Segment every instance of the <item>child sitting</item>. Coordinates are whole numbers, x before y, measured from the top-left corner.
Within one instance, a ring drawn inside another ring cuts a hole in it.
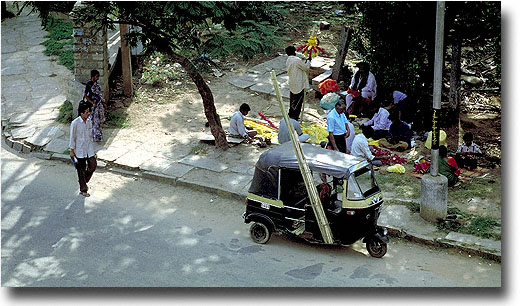
[[[456,160],[459,167],[463,167],[472,170],[477,167],[477,157],[483,154],[482,153],[478,146],[473,142],[473,137],[472,133],[464,133],[463,139],[463,143],[461,144],[456,152]]]
[[[457,183],[459,179],[458,177],[460,173],[460,169],[458,167],[456,162],[453,158],[448,156],[448,152],[446,146],[441,145],[439,148],[439,156],[438,173],[443,175],[447,177],[448,181],[448,186],[451,187]]]

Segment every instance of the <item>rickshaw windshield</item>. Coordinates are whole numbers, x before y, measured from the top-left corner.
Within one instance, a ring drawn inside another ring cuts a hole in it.
[[[368,197],[379,191],[379,188],[375,179],[373,175],[373,171],[369,168],[364,168],[354,173],[357,182],[361,192],[366,199]]]

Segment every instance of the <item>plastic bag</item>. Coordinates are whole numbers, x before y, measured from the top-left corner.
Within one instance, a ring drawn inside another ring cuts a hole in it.
[[[401,164],[396,164],[392,166],[389,166],[386,170],[387,172],[396,173],[405,173],[406,170],[405,169]]]
[[[341,97],[337,94],[332,92],[327,94],[320,100],[320,107],[326,110],[329,110],[334,108],[337,102],[339,102],[340,98]]]

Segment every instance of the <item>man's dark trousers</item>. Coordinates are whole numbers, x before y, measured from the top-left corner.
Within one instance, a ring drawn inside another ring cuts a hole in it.
[[[290,105],[288,114],[290,118],[292,118],[296,120],[299,120],[299,118],[301,111],[303,103],[304,95],[304,90],[301,91],[301,92],[297,94],[292,94],[294,93],[290,92]]]
[[[77,158],[76,168],[78,175],[78,180],[80,187],[80,192],[87,192],[88,188],[87,184],[91,178],[95,170],[96,170],[97,164],[96,158],[93,156],[86,158]]]

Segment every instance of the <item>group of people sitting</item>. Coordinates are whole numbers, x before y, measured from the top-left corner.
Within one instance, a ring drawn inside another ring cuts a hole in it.
[[[412,147],[412,137],[411,124],[406,122],[410,120],[408,97],[405,93],[396,90],[386,92],[380,106],[371,119],[360,125],[361,133],[356,135],[354,126],[351,120],[359,115],[367,114],[368,109],[373,108],[377,92],[377,84],[374,76],[370,71],[370,65],[365,62],[361,62],[356,65],[358,69],[352,77],[345,100],[339,100],[329,112],[327,118],[328,143],[324,144],[329,149],[364,158],[376,165],[382,165],[381,159],[388,158],[384,156],[378,157],[374,156],[368,143],[368,139],[378,140],[381,147],[399,151],[404,151]],[[475,143],[474,145],[472,135],[468,132],[464,137],[464,143],[458,148],[455,158],[449,157],[446,146],[440,146],[439,152],[441,159],[439,172],[448,177],[450,187],[456,182],[459,171],[458,167],[476,168],[476,156],[483,154]],[[250,110],[249,104],[244,103],[231,119],[229,133],[231,135],[245,138],[251,141],[256,135],[256,131],[243,125],[244,119]],[[302,132],[299,122],[299,112],[291,111],[291,107],[289,113],[290,121],[297,133],[301,143],[309,139],[309,135]],[[289,129],[283,118],[279,124],[278,139],[280,144],[290,141]],[[288,68],[290,63],[300,61],[292,49],[288,51]],[[320,87],[321,94],[325,94],[324,89]],[[328,87],[338,90],[337,86]],[[294,99],[291,95],[291,106]]]
[[[439,146],[439,164],[438,172],[448,178],[448,186],[454,186],[459,181],[460,169],[465,168],[471,170],[477,168],[478,157],[482,155],[482,153],[478,145],[473,142],[473,134],[468,132],[463,135],[463,142],[458,148],[454,156],[449,156],[447,147],[443,145]]]

